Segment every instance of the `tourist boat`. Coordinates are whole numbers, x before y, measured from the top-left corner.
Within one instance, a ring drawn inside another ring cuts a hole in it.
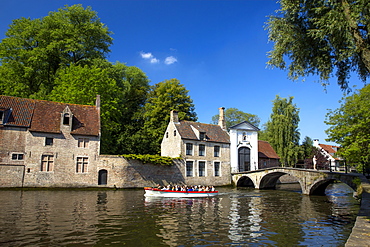
[[[183,191],[167,190],[163,190],[155,188],[149,187],[145,187],[144,190],[145,190],[145,194],[143,194],[147,197],[176,197],[187,198],[206,197],[213,197],[217,195],[218,195],[218,191]]]

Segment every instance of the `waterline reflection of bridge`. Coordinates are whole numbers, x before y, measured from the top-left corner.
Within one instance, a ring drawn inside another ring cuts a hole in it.
[[[232,175],[232,181],[235,186],[240,187],[253,187],[257,189],[271,189],[275,188],[277,182],[280,177],[287,174],[294,177],[299,183],[303,194],[308,195],[323,195],[327,186],[334,181],[340,181],[346,184],[356,191],[359,184],[355,180],[363,174],[351,173],[345,173],[325,171],[320,171],[307,169],[276,167],[272,168],[262,169],[253,171],[234,173]]]

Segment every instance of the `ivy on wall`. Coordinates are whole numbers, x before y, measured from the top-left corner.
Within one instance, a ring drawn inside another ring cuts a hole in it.
[[[145,155],[130,154],[126,154],[121,156],[129,160],[138,160],[142,162],[144,164],[151,163],[149,164],[168,166],[173,165],[173,160],[178,159],[182,159],[180,158],[174,158],[156,155],[145,154]]]

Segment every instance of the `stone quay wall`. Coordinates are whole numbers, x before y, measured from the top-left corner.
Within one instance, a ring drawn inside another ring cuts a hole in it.
[[[361,197],[361,204],[360,208],[355,224],[349,237],[345,245],[347,247],[355,247],[359,246],[368,247],[370,246],[370,185],[369,180],[362,176],[361,181],[362,194]]]
[[[100,155],[98,163],[98,170],[102,169],[107,170],[108,174],[107,187],[128,188],[140,188],[148,186],[155,186],[158,184],[162,185],[175,184],[199,185],[210,186],[223,186],[231,184],[231,176],[225,171],[222,177],[217,177],[210,176],[206,177],[186,177],[186,168],[184,160],[174,160],[174,165],[170,166],[165,166],[149,164],[144,164],[140,161],[136,160],[128,160],[122,157],[111,155]],[[209,174],[213,174],[210,171]]]
[[[82,188],[86,187],[109,188],[141,188],[149,186],[176,184],[198,185],[211,186],[225,186],[231,184],[229,169],[223,169],[222,176],[216,177],[212,176],[202,177],[195,176],[191,177],[186,177],[186,168],[184,160],[174,160],[174,165],[168,166],[145,164],[137,160],[128,160],[123,157],[115,155],[100,155],[95,158],[93,164],[90,168],[87,173],[63,172],[66,168],[50,172],[27,172],[27,164],[21,165],[4,165],[0,164],[0,187],[5,188],[19,188],[23,187],[27,188],[40,188],[44,187],[53,188]],[[101,171],[106,172],[106,183],[99,184],[99,178]],[[68,165],[61,162],[58,164],[62,166],[68,166],[69,170],[73,168],[74,163],[72,158]],[[212,175],[212,172],[207,173]]]

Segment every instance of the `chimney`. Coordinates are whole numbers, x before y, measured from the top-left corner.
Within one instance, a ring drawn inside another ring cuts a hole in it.
[[[313,142],[313,146],[315,147],[319,147],[319,139],[314,139]]]
[[[172,110],[170,114],[170,122],[178,123],[179,122],[178,115],[178,111]]]
[[[225,108],[224,107],[220,107],[222,108],[219,108],[219,117],[218,124],[222,129],[226,131],[226,123],[224,113]]]
[[[98,95],[96,96],[96,100],[95,104],[96,108],[100,109],[100,95]]]

